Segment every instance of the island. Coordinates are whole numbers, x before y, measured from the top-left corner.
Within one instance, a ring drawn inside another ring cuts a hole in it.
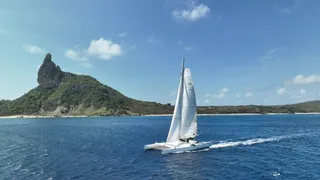
[[[49,52],[45,57],[42,64],[39,69],[37,81],[39,85],[22,96],[14,100],[0,100],[0,116],[27,117],[58,117],[89,116],[130,116],[153,115],[169,115],[174,111],[174,106],[169,103],[164,104],[156,102],[151,102],[138,100],[128,97],[111,87],[103,84],[93,77],[86,75],[78,75],[73,73],[61,71],[61,68],[52,61],[52,56]],[[254,105],[230,106],[199,106],[197,110],[198,114],[262,114],[283,113],[287,114],[302,113],[315,113],[320,112],[320,101],[310,101],[304,103],[285,105],[266,106]]]

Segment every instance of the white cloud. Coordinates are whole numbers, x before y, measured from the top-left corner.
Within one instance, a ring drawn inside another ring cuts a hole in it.
[[[213,93],[212,98],[218,99],[220,99],[224,98],[225,94],[222,92],[218,93],[220,94],[214,94]]]
[[[301,98],[306,95],[307,95],[307,91],[305,89],[301,89],[299,92],[293,93],[289,91],[283,87],[282,87],[277,90],[277,94],[280,95],[288,94],[292,97],[290,98],[298,99],[296,98]]]
[[[319,75],[315,75],[305,76],[301,74],[297,75],[293,80],[289,81],[289,83],[298,84],[307,84],[320,83],[320,77]]]
[[[66,57],[72,60],[76,61],[80,63],[79,65],[83,66],[85,68],[92,68],[93,66],[92,64],[87,61],[89,61],[89,57],[94,57],[105,60],[109,60],[115,56],[119,56],[123,54],[123,52],[122,47],[118,44],[114,43],[110,40],[106,40],[102,38],[101,38],[97,40],[93,39],[90,43],[88,49],[84,49],[80,51],[78,50],[71,49],[67,49],[64,54]],[[130,47],[131,49],[136,48],[134,47]],[[78,49],[79,47],[75,48]]]
[[[37,69],[40,69],[41,65],[40,63],[38,66],[37,64]]]
[[[209,97],[213,95],[210,94],[206,94],[205,97]]]
[[[101,38],[97,40],[92,40],[87,51],[89,55],[98,57],[99,59],[108,60],[109,60],[115,56],[119,56],[123,54],[123,52],[122,47],[118,44],[114,43],[110,40],[106,40],[102,38]]]
[[[214,94],[213,93],[212,98],[219,99],[220,99],[224,98],[226,93],[230,91],[229,89],[225,87],[226,88],[221,89],[219,93],[218,94]]]
[[[301,89],[300,92],[301,95],[305,95],[306,94],[306,90],[305,89]]]
[[[198,5],[196,5],[196,2],[192,0],[188,2],[190,2],[190,3],[189,7],[185,9],[178,10],[174,10],[172,13],[172,14],[175,18],[190,21],[195,21],[199,20],[208,16],[210,12],[210,8],[206,5],[202,3]]]
[[[280,48],[275,48],[270,50],[265,54],[268,55],[272,55],[276,53],[279,49]]]
[[[284,87],[282,87],[277,90],[277,94],[282,95],[288,92]]]
[[[303,101],[308,101],[313,99],[310,99],[311,98],[313,94],[311,93],[306,93],[308,92],[304,89],[300,89],[299,91],[292,92],[294,91],[289,91],[289,90],[284,88],[284,87],[277,89],[277,94],[280,95],[285,95],[283,94],[290,95],[291,100],[292,99],[296,99],[295,100],[303,98]],[[276,99],[276,97],[273,98]],[[305,99],[308,98],[309,98],[309,99]],[[291,103],[293,103],[292,101]]]
[[[45,52],[45,49],[39,47],[34,45],[26,44],[22,46],[26,52],[33,54],[45,54],[46,50]]]
[[[251,97],[253,94],[251,92],[247,92],[244,96],[245,97]]]
[[[74,51],[76,50],[67,49],[65,53],[65,56],[70,59],[72,60],[79,61],[85,61],[89,59],[86,57],[80,52]]]
[[[184,49],[184,50],[189,51],[193,49],[189,46],[185,46]]]
[[[118,34],[119,37],[123,37],[127,36],[128,32],[123,32]]]
[[[238,98],[240,98],[240,93],[237,93],[236,96]]]
[[[221,89],[221,92],[225,92],[224,93],[231,91],[229,89],[225,87],[226,88]]]
[[[81,51],[71,50],[73,49],[67,49],[64,55],[68,58],[75,61],[79,62],[79,65],[83,67],[89,69],[87,68],[92,68],[93,66],[92,64],[88,62],[89,59],[87,58],[85,54],[85,50]]]
[[[178,40],[177,43],[178,45],[182,45],[184,43],[180,40]]]
[[[277,48],[273,48],[275,49],[271,49],[265,53],[262,57],[259,58],[263,61],[274,59],[274,55],[281,49]]]

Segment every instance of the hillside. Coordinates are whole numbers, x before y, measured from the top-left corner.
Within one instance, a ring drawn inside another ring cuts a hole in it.
[[[229,114],[234,113],[232,114],[243,113],[257,113],[261,114],[270,113],[303,113],[320,112],[320,101],[309,101],[311,102],[306,102],[302,103],[287,105],[262,106],[253,105],[233,106],[204,106],[198,107],[198,113],[201,114]]]
[[[96,115],[103,116],[134,115],[161,114],[171,114],[174,108],[169,104],[164,104],[153,102],[140,101],[127,97],[111,87],[102,84],[94,78],[86,75],[78,75],[71,73],[62,71],[52,60],[51,54],[47,54],[38,72],[38,76],[37,80],[39,85],[22,96],[12,101],[6,100],[0,100],[0,116],[19,115],[54,115],[58,116],[65,115],[81,115],[92,116]],[[242,106],[202,106],[198,107],[198,114],[219,114],[242,113],[295,113],[320,112],[320,101],[311,101],[302,103],[289,105],[265,106],[250,105]]]
[[[38,86],[16,100],[10,101],[4,100],[0,101],[0,116],[11,115],[76,115],[128,115],[151,114],[156,114],[171,113],[173,108],[170,106],[154,102],[146,102],[128,98],[116,90],[106,85],[102,84],[94,78],[84,75],[78,75],[67,72],[63,72],[51,59],[52,58],[51,54],[47,54],[38,72]]]

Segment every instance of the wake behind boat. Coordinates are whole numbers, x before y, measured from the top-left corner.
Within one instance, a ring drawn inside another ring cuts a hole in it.
[[[169,132],[167,138],[166,142],[145,145],[144,150],[153,150],[151,149],[161,150],[163,154],[196,150],[202,149],[210,147],[211,143],[207,142],[197,142],[194,137],[198,136],[197,131],[197,110],[196,99],[193,82],[189,68],[184,68],[184,60],[183,58],[182,68],[179,85],[176,102],[172,119]]]

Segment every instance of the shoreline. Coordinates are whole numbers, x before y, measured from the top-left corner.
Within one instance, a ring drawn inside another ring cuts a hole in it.
[[[264,115],[290,115],[289,113],[267,113],[263,114],[257,113],[231,113],[227,114],[199,114],[196,116],[247,116]],[[320,115],[320,112],[310,112],[306,113],[295,113],[291,115],[319,115]],[[152,114],[150,115],[141,115],[144,116],[171,116],[174,114]]]
[[[30,118],[34,119],[51,118],[77,118],[96,117],[113,117],[111,116],[96,116],[78,115],[69,115],[61,116],[43,115],[14,115],[10,116],[0,116],[0,119],[17,119],[17,118],[21,119],[25,118],[30,119]],[[267,113],[263,114],[255,113],[232,113],[228,114],[198,114],[198,116],[246,116],[265,115],[290,115],[287,113]],[[167,116],[171,116],[174,114],[149,114],[147,115],[140,115],[143,117],[156,117]],[[296,115],[320,115],[320,112],[310,112],[308,113],[293,113]]]
[[[59,116],[43,115],[13,115],[11,116],[0,116],[0,119],[10,119],[21,118],[21,119],[25,118],[27,119],[31,118],[35,119],[48,118],[77,118],[84,117],[88,117],[90,116],[82,115],[73,115]]]

